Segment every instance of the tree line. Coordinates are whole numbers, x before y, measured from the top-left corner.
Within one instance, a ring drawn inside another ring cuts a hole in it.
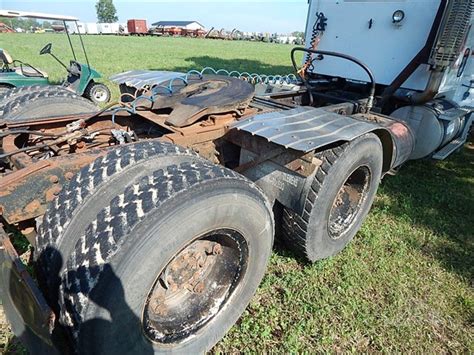
[[[35,19],[23,18],[4,18],[0,17],[0,21],[6,25],[14,29],[20,28],[25,31],[30,30],[33,28],[37,28],[50,29],[54,25],[63,25],[62,21],[39,21]]]

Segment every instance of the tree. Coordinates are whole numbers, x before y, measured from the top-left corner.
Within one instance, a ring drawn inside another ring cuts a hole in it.
[[[293,31],[291,35],[298,38],[303,38],[305,37],[305,33],[300,31]]]
[[[99,0],[96,4],[96,10],[97,14],[98,22],[103,23],[112,23],[118,21],[118,18],[116,14],[117,12],[112,0]]]
[[[33,19],[11,18],[1,18],[0,16],[0,22],[4,23],[14,29],[20,28],[24,30],[29,30],[32,28],[36,28],[41,27],[40,23],[37,20]]]

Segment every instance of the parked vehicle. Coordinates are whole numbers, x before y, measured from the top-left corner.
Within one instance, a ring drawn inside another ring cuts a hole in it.
[[[40,85],[49,85],[48,74],[40,70],[35,68],[29,64],[18,60],[14,60],[8,52],[4,49],[0,48],[0,62],[1,66],[0,73],[0,95],[13,88],[21,86]]]
[[[127,21],[127,25],[128,31],[131,35],[144,35],[148,33],[148,28],[146,20],[135,19],[131,19]]]
[[[22,32],[14,29],[2,22],[0,22],[0,33],[7,33]]]
[[[471,51],[474,41],[471,29],[474,1],[457,0],[424,2],[423,8],[418,1],[350,2],[311,0],[309,10],[306,47],[295,47],[290,54],[296,74],[280,77],[206,69],[184,73],[157,71],[130,71],[111,78],[120,86],[124,103],[102,111],[76,95],[59,93],[0,97],[4,108],[1,159],[7,172],[0,179],[0,209],[4,228],[0,228],[3,246],[0,250],[3,307],[16,335],[34,353],[196,353],[206,352],[219,341],[239,318],[262,280],[272,249],[275,227],[278,223],[287,246],[312,262],[340,253],[357,233],[370,209],[382,177],[396,173],[405,162],[416,159],[445,159],[463,146],[471,127],[473,109],[470,84],[473,79]],[[24,234],[34,246],[36,283],[25,269],[4,229]],[[304,53],[303,64],[296,59],[297,53]]]
[[[76,52],[71,40],[69,42],[73,58],[68,65],[62,62],[52,51],[52,43],[46,44],[40,51],[39,55],[50,55],[67,71],[67,76],[62,85],[57,90],[67,89],[96,103],[100,104],[107,103],[110,99],[110,90],[102,83],[96,81],[102,77],[100,73],[91,67],[89,61],[86,50],[81,39],[81,45],[86,63],[80,63],[77,59]],[[21,88],[34,85],[37,91],[39,86],[50,86],[47,73],[19,60],[14,60],[5,49],[0,49],[0,64],[2,67],[0,70],[0,92],[16,88]],[[15,17],[36,18],[54,20],[62,20],[64,23],[64,31],[70,40],[70,36],[66,23],[67,21],[77,23],[77,19],[69,17],[51,15],[45,14],[0,10],[0,17]]]

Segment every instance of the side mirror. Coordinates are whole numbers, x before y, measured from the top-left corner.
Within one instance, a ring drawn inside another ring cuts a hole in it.
[[[53,44],[49,43],[47,44],[41,49],[40,54],[41,55],[49,54],[51,53],[52,45]]]

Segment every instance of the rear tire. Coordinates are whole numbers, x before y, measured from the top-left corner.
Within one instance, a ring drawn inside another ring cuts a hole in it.
[[[35,91],[21,95],[10,101],[4,106],[3,117],[4,121],[13,121],[17,122],[65,116],[79,114],[92,114],[98,112],[99,108],[89,101],[67,90],[50,90],[46,91]]]
[[[271,207],[261,191],[252,183],[230,170],[202,161],[183,163],[162,168],[144,176],[123,175],[107,186],[115,197],[99,201],[85,200],[82,209],[101,207],[100,211],[78,231],[69,228],[62,238],[76,240],[74,247],[65,258],[67,267],[61,274],[60,298],[60,323],[70,331],[78,353],[85,353],[200,353],[209,350],[233,325],[245,309],[263,277],[271,251],[274,229]]]
[[[105,104],[110,101],[111,95],[110,91],[106,85],[99,83],[91,82],[86,89],[85,94],[84,92],[84,97],[90,100],[94,103],[99,105],[100,104]]]
[[[369,133],[341,146],[317,153],[316,157],[322,161],[322,165],[318,169],[305,203],[304,212],[300,215],[289,209],[285,209],[283,215],[283,236],[286,244],[298,254],[313,262],[336,255],[352,240],[362,224],[370,209],[376,194],[381,177],[383,161],[382,146],[380,141],[375,134]]]
[[[150,141],[123,146],[114,149],[106,155],[97,159],[91,164],[81,169],[71,181],[60,193],[55,201],[51,204],[43,217],[43,221],[36,238],[36,254],[40,275],[43,279],[43,290],[47,295],[51,306],[57,307],[57,292],[60,281],[47,275],[58,275],[63,272],[65,260],[74,247],[82,232],[101,210],[104,203],[109,203],[115,196],[115,185],[124,179],[129,179],[128,184],[132,184],[133,180],[150,174],[157,169],[176,164],[201,160],[195,152],[169,143]],[[67,234],[68,238],[63,237]]]

